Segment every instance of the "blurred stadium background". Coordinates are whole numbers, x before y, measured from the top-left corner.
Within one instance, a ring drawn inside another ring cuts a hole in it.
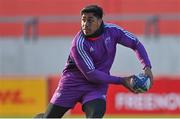
[[[154,78],[155,79],[153,88],[147,93],[139,95],[135,95],[129,92],[121,86],[117,86],[111,85],[108,94],[107,103],[107,112],[106,117],[180,117],[180,31],[180,0],[88,0],[29,0],[0,0],[0,117],[32,117],[37,113],[44,111],[52,94],[56,87],[61,71],[62,71],[68,55],[71,42],[73,37],[80,28],[80,16],[79,14],[82,7],[89,4],[97,4],[103,7],[105,12],[104,21],[109,22],[116,23],[125,29],[137,35],[148,51],[153,66]],[[115,75],[123,75],[140,72],[142,67],[140,65],[133,52],[121,46],[118,46],[117,55],[111,71]],[[66,117],[84,117],[79,103],[73,110],[67,113]]]

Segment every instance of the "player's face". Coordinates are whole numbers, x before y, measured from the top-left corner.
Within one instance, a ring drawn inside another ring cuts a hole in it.
[[[81,26],[82,30],[85,35],[90,35],[94,33],[95,33],[95,32],[100,26],[102,22],[102,19],[98,18],[93,15],[93,13],[84,13],[83,15],[82,13],[81,20]]]

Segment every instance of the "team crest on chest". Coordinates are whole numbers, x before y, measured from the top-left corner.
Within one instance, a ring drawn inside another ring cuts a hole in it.
[[[91,53],[92,51],[93,53],[94,49],[91,45],[90,50]]]
[[[105,38],[105,45],[108,46],[108,45],[111,41],[111,39],[112,38],[109,37]]]

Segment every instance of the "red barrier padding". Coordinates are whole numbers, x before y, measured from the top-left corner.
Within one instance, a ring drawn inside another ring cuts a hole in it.
[[[53,94],[57,87],[60,77],[60,75],[52,75],[48,77],[48,98],[49,102],[50,100],[53,95]]]
[[[179,114],[180,112],[180,76],[156,76],[154,79],[154,83],[152,88],[147,92],[142,94],[134,94],[130,92],[122,86],[114,85],[110,85],[108,92],[107,99],[107,109],[106,113],[109,114],[130,114],[128,113],[135,114],[171,114],[169,115]],[[49,79],[49,99],[50,99],[58,83],[58,81],[60,77],[58,76],[50,76]],[[82,114],[81,105],[79,102],[71,112],[73,114]]]
[[[153,86],[147,93],[141,94],[134,94],[128,91],[128,90],[121,86],[114,85],[110,85],[110,86],[107,97],[107,109],[106,113],[109,114],[158,114],[179,114],[180,112],[180,77],[173,77],[164,76],[160,77],[155,77],[154,85]],[[81,106],[79,103],[72,111],[73,114],[82,114]]]

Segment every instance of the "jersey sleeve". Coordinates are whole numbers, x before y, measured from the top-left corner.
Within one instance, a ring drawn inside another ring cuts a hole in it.
[[[108,74],[101,71],[97,70],[95,66],[92,58],[91,57],[86,45],[84,44],[84,40],[85,40],[81,35],[79,38],[75,40],[72,46],[71,53],[71,55],[73,59],[74,60],[76,65],[80,71],[81,71],[88,81],[93,82],[91,83],[104,84],[102,83],[111,84],[109,83],[114,84],[121,84],[122,82],[122,78],[114,76],[112,76]]]
[[[124,30],[121,28],[116,27],[115,30],[116,28],[116,33],[115,31],[116,35],[117,43],[121,44],[121,45],[125,46],[134,50],[139,60],[143,66],[143,70],[146,67],[150,67],[151,69],[151,64],[146,50],[143,45],[138,39],[138,38],[131,33],[125,30]]]

